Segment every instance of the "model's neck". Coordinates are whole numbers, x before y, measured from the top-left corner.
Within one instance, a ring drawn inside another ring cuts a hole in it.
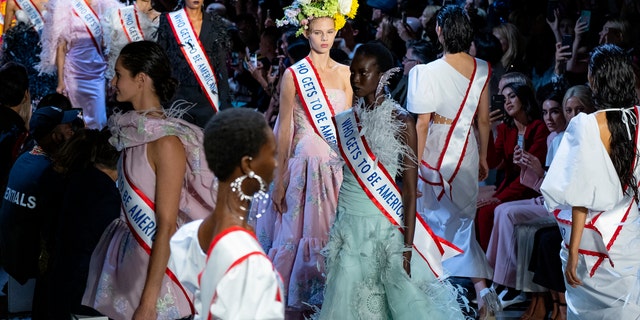
[[[337,63],[331,59],[329,54],[327,53],[319,53],[312,51],[309,55],[310,58],[313,63],[314,67],[319,71],[324,71],[332,69],[335,65]]]

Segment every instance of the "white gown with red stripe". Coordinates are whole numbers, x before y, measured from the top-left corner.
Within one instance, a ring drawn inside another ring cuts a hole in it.
[[[435,168],[447,145],[465,146],[460,163],[457,158],[442,164],[441,168],[445,166],[458,166],[455,177],[446,187],[438,187],[419,179],[418,186],[423,195],[417,202],[417,210],[437,235],[451,242],[465,252],[442,262],[447,275],[465,277],[492,279],[493,271],[486,259],[485,254],[476,239],[474,222],[478,190],[479,153],[474,131],[470,130],[467,137],[459,137],[455,135],[448,137],[452,125],[432,123],[429,128],[426,144],[423,155],[423,161]],[[434,113],[449,119],[455,119],[469,92],[481,93],[484,83],[478,83],[476,87],[470,87],[470,80],[461,74],[445,61],[440,59],[428,64],[415,66],[409,75],[409,81],[407,109],[416,114]],[[444,188],[447,194],[437,198]],[[423,176],[423,165],[419,173]],[[470,121],[473,119],[461,119],[461,121]],[[477,60],[478,65],[485,62]]]
[[[196,299],[197,314],[195,319],[284,319],[283,289],[282,282],[272,263],[264,253],[254,234],[247,230],[239,227],[231,227],[222,232],[213,239],[207,254],[206,263],[202,272],[199,276],[199,292]],[[197,231],[194,239],[197,243]]]
[[[560,253],[564,269],[567,263],[568,253],[566,243],[569,243],[571,228],[571,207],[585,207],[589,210],[580,246],[580,254],[578,260],[577,275],[583,284],[574,288],[567,285],[566,297],[568,308],[568,319],[638,319],[640,315],[640,256],[637,251],[640,246],[640,222],[637,205],[631,196],[623,194],[619,179],[609,155],[601,142],[600,133],[595,115],[581,114],[572,119],[569,125],[546,177],[541,187],[548,208],[554,211],[565,240]],[[636,181],[640,180],[640,170],[636,164],[634,171]],[[638,151],[638,142],[636,141],[636,154]]]

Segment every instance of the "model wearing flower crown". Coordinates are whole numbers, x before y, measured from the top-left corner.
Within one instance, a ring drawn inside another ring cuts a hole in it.
[[[300,27],[299,31],[309,40],[311,51],[307,57],[285,71],[281,83],[280,112],[276,126],[276,136],[278,143],[278,167],[271,196],[274,210],[280,214],[276,220],[273,244],[269,254],[284,281],[289,316],[296,316],[298,311],[309,309],[309,305],[321,305],[323,301],[324,277],[324,259],[320,252],[328,240],[328,233],[335,216],[338,192],[342,181],[342,164],[336,160],[340,157],[330,146],[333,129],[332,115],[350,108],[353,94],[349,81],[349,68],[331,59],[329,53],[338,29],[342,26],[345,14],[354,14],[358,3],[349,1],[349,6],[339,6],[343,1],[307,1],[296,1],[286,11],[287,18],[278,21],[279,25],[294,25]]]

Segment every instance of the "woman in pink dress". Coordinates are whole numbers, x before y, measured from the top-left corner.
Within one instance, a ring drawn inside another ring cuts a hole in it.
[[[215,195],[215,181],[213,175],[207,168],[202,147],[203,134],[200,128],[172,116],[171,110],[165,111],[160,104],[172,97],[177,81],[171,77],[170,63],[164,51],[155,43],[147,41],[130,43],[122,49],[115,68],[116,73],[112,82],[119,102],[130,102],[135,110],[122,114],[116,114],[110,120],[110,128],[113,136],[111,141],[118,150],[123,150],[119,165],[118,185],[122,199],[122,215],[107,228],[93,254],[83,303],[114,319],[177,319],[191,316],[194,312],[193,295],[175,278],[174,265],[170,258],[169,240],[178,227],[196,218],[203,218],[213,210]]]
[[[278,169],[274,178],[274,185],[271,196],[275,210],[281,214],[276,220],[273,244],[269,254],[283,278],[287,299],[287,306],[290,311],[304,311],[310,305],[321,305],[323,301],[324,279],[324,259],[320,252],[327,242],[330,227],[335,217],[338,193],[343,178],[340,157],[330,144],[335,144],[335,128],[330,117],[351,107],[353,94],[349,81],[349,67],[338,63],[329,57],[329,53],[337,31],[340,27],[329,13],[317,16],[308,22],[307,28],[300,26],[301,33],[309,40],[311,51],[309,55],[285,71],[281,80],[280,111],[275,130],[278,148]],[[305,6],[295,1],[294,5]]]

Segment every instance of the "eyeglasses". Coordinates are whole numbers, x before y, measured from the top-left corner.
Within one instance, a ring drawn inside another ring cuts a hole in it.
[[[405,56],[404,56],[402,60],[403,63],[418,62],[420,61],[417,59],[411,59]]]

